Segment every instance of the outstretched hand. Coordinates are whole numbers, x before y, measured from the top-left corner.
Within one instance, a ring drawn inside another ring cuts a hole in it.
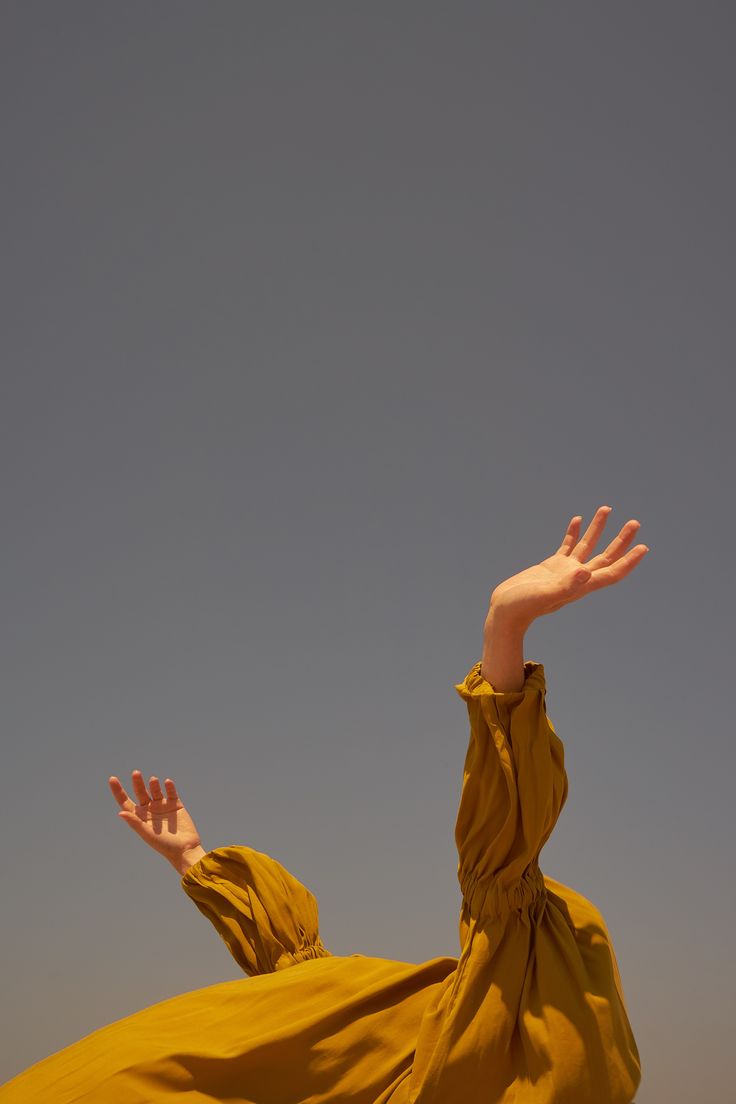
[[[165,857],[181,874],[205,854],[196,825],[180,800],[175,784],[171,778],[164,779],[165,795],[158,777],[151,776],[147,790],[141,771],[132,771],[132,786],[137,801],[131,799],[116,776],[111,776],[108,781],[110,789],[120,807],[119,815],[150,847]]]
[[[605,527],[611,506],[601,506],[581,538],[582,516],[572,517],[560,547],[551,556],[500,583],[492,593],[490,615],[495,612],[515,622],[527,626],[538,617],[552,612],[597,590],[620,581],[632,571],[650,550],[642,543],[627,551],[641,523],[629,519],[604,550],[593,558],[589,558]]]

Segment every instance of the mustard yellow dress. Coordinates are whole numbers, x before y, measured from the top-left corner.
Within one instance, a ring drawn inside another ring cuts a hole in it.
[[[640,1064],[609,933],[600,912],[582,896],[541,873],[537,860],[568,795],[563,746],[546,714],[543,665],[527,660],[522,690],[498,693],[481,675],[479,662],[456,689],[467,704],[471,729],[456,829],[462,905],[459,923],[460,958],[438,957],[419,965],[363,956],[331,956],[319,937],[317,901],[279,862],[250,848],[234,846],[211,851],[183,876],[182,888],[214,925],[248,977],[175,997],[103,1028],[30,1068],[0,1088],[0,1104],[344,1104],[631,1104],[640,1080]]]

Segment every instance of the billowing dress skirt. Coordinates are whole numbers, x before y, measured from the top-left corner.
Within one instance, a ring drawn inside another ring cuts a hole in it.
[[[600,912],[584,897],[541,873],[537,860],[568,795],[563,746],[546,714],[544,666],[527,660],[522,690],[498,692],[481,676],[479,662],[456,689],[468,706],[470,734],[455,832],[462,899],[459,958],[439,957],[418,965],[359,955],[332,956],[320,941],[316,898],[277,861],[248,847],[230,846],[209,852],[181,878],[183,889],[215,926],[247,977],[175,997],[105,1027],[28,1069],[0,1088],[0,1104],[328,1104],[631,1104],[640,1080],[640,1065],[610,936]]]

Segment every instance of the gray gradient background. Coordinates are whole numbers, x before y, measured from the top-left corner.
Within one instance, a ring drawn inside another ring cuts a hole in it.
[[[549,712],[565,745],[571,795],[542,858],[542,869],[593,899],[609,922],[644,1069],[640,1104],[722,1100],[733,1083],[733,677],[734,13],[727,3],[32,3],[2,4],[2,510],[2,814],[3,1078],[108,1022],[175,994],[241,974],[168,867],[118,820],[105,779],[138,768],[175,777],[209,847],[245,842],[282,860],[319,896],[323,940],[331,950],[416,961],[456,953],[459,900],[453,830],[468,734],[466,708],[453,689],[477,658],[491,586],[557,548],[570,516],[612,504],[607,536],[633,516],[652,552],[629,579],[534,625],[525,655],[546,664]]]

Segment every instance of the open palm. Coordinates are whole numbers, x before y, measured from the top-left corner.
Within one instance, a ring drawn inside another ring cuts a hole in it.
[[[605,526],[611,507],[602,505],[597,511],[584,535],[580,537],[582,518],[576,515],[570,522],[561,545],[552,555],[499,584],[492,595],[491,607],[509,612],[519,621],[531,623],[535,618],[552,612],[601,588],[618,582],[631,572],[648,552],[647,545],[640,544],[627,551],[640,525],[637,520],[630,519],[601,553],[589,558]]]
[[[120,808],[119,815],[146,843],[176,866],[182,855],[201,846],[200,835],[191,817],[181,802],[174,781],[168,778],[164,780],[165,794],[158,778],[152,775],[147,790],[141,771],[132,771],[132,786],[137,801],[131,799],[116,776],[109,777],[109,787]]]

